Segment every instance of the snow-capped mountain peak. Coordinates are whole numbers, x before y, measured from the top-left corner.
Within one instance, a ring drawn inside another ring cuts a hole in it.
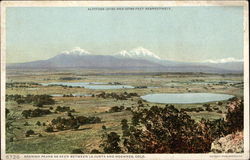
[[[75,47],[75,48],[69,51],[63,51],[62,54],[71,55],[88,55],[91,53],[87,51],[83,49],[82,49],[79,47]]]
[[[124,50],[121,51],[115,55],[118,55],[126,57],[131,57],[132,56],[128,51]]]
[[[232,57],[227,57],[229,58],[215,59],[217,60],[210,59],[203,62],[207,63],[224,63],[239,62],[243,62],[243,59],[237,59]]]
[[[154,53],[149,50],[142,47],[138,47],[129,51],[123,50],[116,54],[115,55],[119,57],[135,58],[138,59],[146,59],[150,60],[155,59],[160,60],[161,58]]]
[[[157,59],[161,59],[161,58],[149,50],[142,47],[138,47],[136,48],[131,50],[130,52],[133,56],[142,57],[151,57]]]

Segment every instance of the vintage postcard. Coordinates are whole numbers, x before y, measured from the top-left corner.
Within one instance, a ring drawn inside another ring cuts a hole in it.
[[[249,159],[249,52],[248,3],[243,1],[120,1],[5,1],[1,3],[1,160],[46,160],[50,159],[133,160],[198,159]]]

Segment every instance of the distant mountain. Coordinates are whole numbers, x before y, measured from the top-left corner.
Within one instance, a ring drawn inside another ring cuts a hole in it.
[[[80,48],[81,47],[75,47],[73,50],[69,51],[64,51],[60,54],[69,55],[79,55],[77,56],[86,55],[90,55],[91,53],[85,50]]]
[[[24,63],[9,64],[7,67],[10,68],[52,68],[50,69],[57,68],[80,68],[101,69],[117,69],[132,70],[136,69],[155,70],[161,70],[165,68],[165,66],[152,62],[146,60],[132,59],[120,59],[113,56],[105,55],[89,55],[69,54],[65,54],[63,53],[47,60],[43,60]]]
[[[138,48],[133,49],[130,51],[123,50],[116,54],[115,55],[116,57],[125,58],[141,59],[151,60],[152,62],[152,59],[157,60],[161,60],[161,58],[154,53],[150,51],[149,50],[142,47],[138,47]]]
[[[56,56],[46,60],[32,61],[33,62],[22,63],[8,64],[7,68],[21,69],[30,68],[42,68],[53,69],[64,68],[62,69],[71,68],[76,68],[99,69],[122,70],[136,70],[145,71],[168,72],[195,72],[218,73],[236,73],[243,72],[243,62],[237,62],[215,63],[208,62],[200,63],[192,63],[172,61],[162,59],[154,53],[144,48],[140,47],[133,49],[130,51],[125,51],[125,50],[113,55],[95,55],[78,47],[70,51],[65,51]]]
[[[242,62],[226,62],[224,63],[199,63],[202,65],[210,67],[214,67],[220,69],[224,69],[229,70],[235,72],[243,72],[244,67],[244,63]]]

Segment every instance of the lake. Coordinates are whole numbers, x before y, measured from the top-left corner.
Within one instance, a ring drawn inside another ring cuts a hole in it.
[[[226,100],[235,96],[226,94],[208,93],[162,93],[160,94],[150,94],[143,96],[141,96],[141,98],[149,102],[156,103],[175,104],[185,104],[202,103],[218,101]]]
[[[133,86],[125,85],[110,85],[106,83],[100,82],[54,82],[50,83],[40,83],[44,86],[58,85],[63,86],[79,87],[83,87],[89,89],[100,89],[98,90],[104,89],[102,90],[111,89],[129,89],[134,88]]]

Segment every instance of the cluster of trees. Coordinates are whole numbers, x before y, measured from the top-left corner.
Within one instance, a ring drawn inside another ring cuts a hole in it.
[[[22,129],[18,127],[15,123],[18,118],[19,118],[16,114],[12,112],[8,109],[6,108],[5,110],[6,114],[5,112],[6,120],[5,118],[6,126],[5,124],[6,130],[7,141],[12,142],[13,142],[15,137],[16,137],[15,131],[18,130]]]
[[[188,112],[200,112],[205,110],[201,107],[196,107],[194,108],[181,108],[181,111]]]
[[[113,98],[117,100],[127,100],[129,98],[136,97],[140,96],[136,93],[128,93],[126,92],[119,94],[113,92],[111,93],[107,93],[103,92],[95,96],[100,97],[105,99],[106,98]]]
[[[6,83],[6,87],[9,88],[14,88],[12,87],[19,88],[25,88],[32,87],[34,85],[39,85],[39,83],[31,82],[13,82],[11,83]]]
[[[12,100],[17,102],[19,104],[32,104],[38,107],[43,107],[43,105],[51,105],[55,104],[55,100],[52,97],[52,96],[44,94],[42,95],[31,95],[29,94],[25,96],[17,94],[13,94],[15,95],[6,95],[6,101]]]
[[[81,80],[83,78],[75,77],[60,77],[59,80]]]
[[[190,117],[186,112],[178,110],[172,105],[167,105],[163,108],[156,106],[154,106],[149,109],[142,109],[132,112],[133,114],[131,125],[126,119],[121,121],[122,130],[123,132],[121,136],[115,132],[105,133],[102,140],[100,147],[102,147],[104,153],[205,153],[210,152],[211,145],[214,140],[230,133],[243,130],[243,101],[236,99],[237,102],[233,101],[229,104],[228,112],[225,119],[210,120],[202,119],[201,121],[197,122]]]
[[[122,83],[118,82],[110,82],[107,84],[114,85],[122,85]]]
[[[50,110],[37,108],[38,109],[30,110],[32,109],[27,110],[23,110],[23,112],[21,113],[24,118],[25,116],[26,120],[28,117],[39,117],[45,115],[51,114],[52,112]]]
[[[114,106],[110,108],[108,112],[112,113],[117,112],[121,112],[125,110],[130,111],[131,111],[131,107],[125,107],[122,105],[120,106]]]
[[[244,118],[244,101],[241,99],[239,99],[235,98],[237,99],[232,99],[230,100],[228,105],[227,106],[228,111],[226,117],[228,128],[228,129],[230,133],[238,131],[242,131],[243,130]]]
[[[96,117],[75,116],[70,115],[70,117],[68,118],[57,117],[57,118],[52,120],[51,122],[45,130],[47,132],[59,131],[72,129],[77,130],[81,125],[88,124],[100,123],[102,118]]]
[[[66,88],[68,87],[69,88],[85,88],[82,86],[83,87],[77,86],[71,86],[59,84],[50,84],[47,86],[58,86]]]
[[[63,94],[63,97],[74,97],[74,95],[72,94]]]
[[[118,107],[120,106],[113,106],[115,107],[111,107],[109,110],[109,112],[113,113],[114,112],[120,112],[124,110],[126,108],[123,106]]]
[[[86,124],[90,124],[101,123],[101,118],[99,117],[91,116],[87,117],[83,116],[80,116],[76,117],[77,121],[82,125]]]
[[[218,113],[222,113],[221,109],[220,111],[219,108],[215,106],[213,107],[209,104],[204,104],[203,107],[205,108],[200,107],[188,108],[182,108],[181,111],[190,112],[199,112],[206,111],[211,112],[216,111]],[[220,105],[221,105],[221,103],[217,104]]]
[[[135,86],[135,88],[140,89],[145,88],[149,88],[146,86]]]
[[[63,106],[61,107],[62,106],[57,106],[55,110],[57,112],[75,112],[75,110],[70,108],[70,107]]]

